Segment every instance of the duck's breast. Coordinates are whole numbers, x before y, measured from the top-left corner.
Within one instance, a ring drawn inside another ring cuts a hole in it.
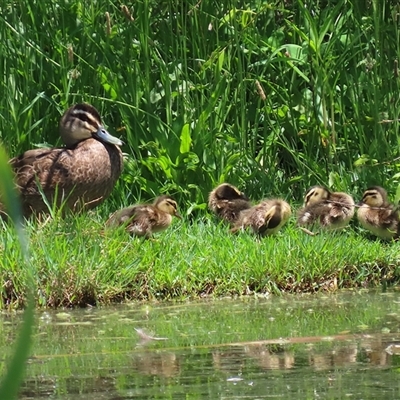
[[[102,143],[94,139],[90,139],[78,144],[76,148],[65,153],[66,160],[66,164],[71,165],[69,169],[69,180],[68,184],[76,188],[77,193],[84,194],[93,200],[97,197],[101,196],[106,197],[110,194],[123,169],[123,162],[122,153],[119,147],[112,145]],[[61,167],[65,164],[60,160]]]

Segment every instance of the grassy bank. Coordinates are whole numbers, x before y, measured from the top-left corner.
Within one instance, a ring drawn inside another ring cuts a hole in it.
[[[27,0],[0,5],[0,74],[5,78],[0,81],[0,139],[10,156],[44,144],[59,145],[58,124],[61,113],[74,102],[91,102],[100,110],[106,127],[124,141],[125,169],[106,206],[92,214],[68,219],[28,224],[32,263],[36,267],[37,301],[39,305],[74,305],[133,298],[160,298],[291,290],[315,290],[396,280],[397,245],[366,241],[355,228],[338,235],[326,234],[311,239],[290,225],[278,238],[268,238],[259,243],[247,235],[229,236],[225,228],[202,219],[208,192],[219,182],[231,181],[253,199],[277,194],[299,203],[308,187],[318,183],[359,196],[369,184],[383,184],[398,201],[400,169],[398,160],[400,104],[397,100],[400,86],[398,59],[400,44],[397,3],[384,1],[269,1],[192,0],[184,2],[137,0],[133,6],[110,0],[96,0],[87,8],[77,1]],[[166,192],[174,196],[193,221],[167,231],[156,243],[131,240],[123,232],[115,236],[101,233],[107,212]],[[2,304],[24,304],[27,278],[12,229],[3,227],[0,240],[1,252]]]
[[[56,219],[38,223],[28,223],[27,230],[31,246],[31,263],[35,268],[35,278],[37,287],[36,306],[83,306],[89,304],[102,304],[129,299],[176,299],[261,293],[333,291],[339,288],[372,286],[382,284],[394,284],[400,281],[400,243],[382,243],[368,238],[356,227],[350,227],[345,231],[334,233],[325,233],[312,237],[297,229],[293,220],[277,236],[256,240],[254,236],[244,233],[234,236],[228,233],[227,227],[214,221],[211,217],[191,222],[176,221],[170,229],[158,235],[154,241],[131,238],[122,230],[104,232],[101,212],[86,215],[75,216],[66,220]],[[3,255],[0,261],[0,280],[5,283],[1,290],[1,307],[21,306],[25,303],[28,274],[23,265],[15,236],[11,228],[4,226],[0,241],[0,247]]]
[[[217,226],[202,213],[208,193],[217,182],[230,180],[254,199],[277,194],[299,203],[307,187],[320,182],[335,190],[345,190],[359,196],[369,184],[381,184],[399,199],[398,135],[400,104],[397,100],[400,84],[397,57],[400,47],[397,9],[382,0],[362,3],[349,0],[312,2],[275,0],[271,2],[191,1],[181,3],[138,0],[132,8],[111,0],[97,0],[88,8],[76,2],[26,0],[1,6],[0,22],[1,86],[0,113],[0,138],[10,156],[44,143],[59,144],[57,124],[61,113],[73,102],[88,101],[98,107],[109,130],[124,140],[125,169],[108,203],[91,214],[27,224],[31,247],[30,259],[36,269],[37,305],[83,305],[132,298],[143,299],[288,291],[309,291],[396,281],[398,245],[367,241],[354,227],[342,233],[308,237],[290,224],[279,236],[258,242],[246,234],[231,237],[224,226]],[[166,192],[174,196],[190,216],[192,222],[177,223],[154,242],[130,239],[125,233],[103,233],[103,223],[109,211]],[[2,305],[24,305],[28,282],[23,260],[12,229],[4,226],[0,237],[2,293]]]

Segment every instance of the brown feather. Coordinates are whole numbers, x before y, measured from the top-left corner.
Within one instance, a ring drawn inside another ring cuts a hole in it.
[[[264,236],[275,234],[281,229],[288,220],[291,215],[291,209],[289,204],[283,200],[279,199],[267,199],[249,209],[243,210],[231,231],[233,233],[234,233],[241,229],[251,228],[254,233]]]
[[[392,204],[388,200],[386,190],[379,186],[374,186],[367,189],[363,194],[363,198],[359,204],[359,208],[357,213],[357,217],[361,225],[375,235],[383,239],[397,239],[400,235],[400,223],[399,210]]]
[[[323,186],[312,186],[306,193],[305,198],[304,207],[299,210],[297,214],[297,221],[300,226],[304,226],[319,225],[323,228],[330,229],[340,229],[347,225],[351,218],[353,218],[355,206],[353,198],[348,194],[340,192],[331,192]]]
[[[100,117],[97,111],[93,106],[86,104],[77,104],[66,111],[61,120],[60,131],[65,141],[69,144],[69,148],[54,148],[29,150],[17,157],[13,158],[9,161],[15,173],[15,182],[21,196],[24,217],[28,217],[33,213],[49,212],[41,193],[42,191],[51,207],[55,203],[59,207],[64,203],[66,208],[76,211],[94,208],[105,200],[110,194],[123,169],[123,159],[121,150],[117,145],[106,143],[95,138],[98,129],[105,131],[102,127]],[[0,214],[4,209],[0,203]]]
[[[134,205],[115,212],[110,217],[106,223],[106,227],[112,227],[125,226],[126,231],[133,235],[140,236],[150,237],[153,233],[162,231],[169,227],[172,221],[172,216],[181,217],[177,210],[177,203],[169,196],[161,196],[151,205],[144,204]]]
[[[234,223],[239,217],[240,211],[251,208],[251,203],[246,195],[233,185],[227,183],[223,183],[212,190],[209,195],[208,207],[211,211],[220,218],[230,223]]]

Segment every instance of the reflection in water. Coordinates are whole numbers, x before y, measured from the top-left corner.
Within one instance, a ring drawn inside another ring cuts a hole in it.
[[[158,353],[150,352],[145,353],[135,354],[133,358],[132,365],[135,371],[141,374],[146,375],[152,375],[162,377],[167,377],[167,378],[179,375],[180,371],[180,365],[178,356],[174,353],[170,352],[156,352]]]
[[[232,374],[237,375],[241,374],[244,366],[244,353],[243,348],[236,346],[232,348],[225,348],[222,350],[213,350],[212,352],[213,368],[220,371],[228,374]]]
[[[252,345],[250,344],[246,345],[245,348],[246,355],[257,360],[260,367],[264,369],[284,369],[282,370],[294,368],[294,355],[293,351],[287,351],[282,347],[272,346],[268,346],[256,343]]]
[[[310,366],[311,366],[316,370],[328,370],[334,367],[344,367],[349,366],[357,362],[357,353],[358,355],[357,343],[353,342],[348,343],[340,344],[334,346],[333,348],[327,351],[321,352],[316,352],[315,349],[310,350],[309,359]]]
[[[213,398],[263,398],[267,392],[269,397],[286,398],[314,398],[318,396],[329,399],[349,397],[368,399],[382,398],[396,399],[397,368],[400,363],[400,336],[397,332],[397,319],[399,304],[397,292],[385,295],[375,292],[365,294],[345,293],[328,297],[306,296],[274,298],[264,300],[244,299],[237,301],[224,301],[149,306],[142,310],[135,307],[117,307],[95,310],[78,310],[60,314],[47,313],[46,318],[40,318],[33,353],[27,367],[26,381],[20,397],[24,399],[90,399]],[[1,353],[6,354],[19,320],[0,319],[4,334],[0,336]],[[353,326],[349,321],[358,321]]]

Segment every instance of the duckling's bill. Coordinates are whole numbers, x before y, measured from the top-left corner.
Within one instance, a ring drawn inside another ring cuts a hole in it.
[[[174,214],[174,216],[178,218],[179,219],[183,219],[183,218],[179,212],[177,210]]]

